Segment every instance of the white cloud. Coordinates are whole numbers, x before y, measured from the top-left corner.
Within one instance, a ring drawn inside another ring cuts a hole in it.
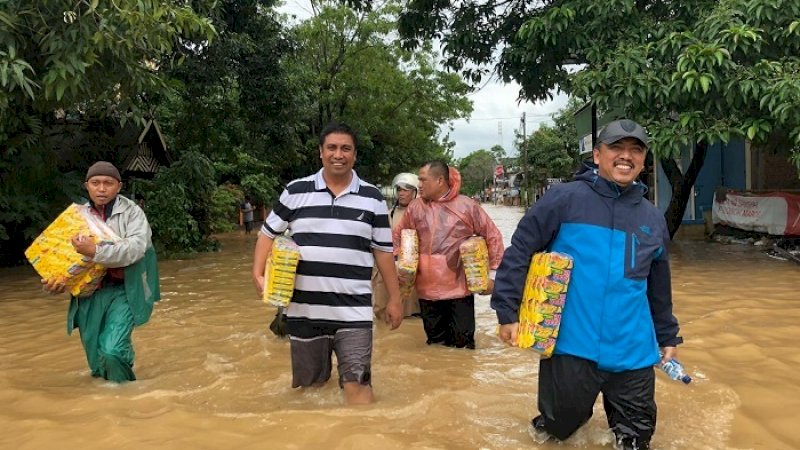
[[[551,116],[567,104],[567,96],[559,93],[550,101],[536,103],[526,102],[518,103],[519,84],[513,83],[505,84],[498,82],[491,82],[469,96],[473,103],[473,111],[469,119],[455,121],[450,124],[454,130],[450,132],[450,140],[455,142],[454,156],[461,159],[477,149],[488,149],[499,143],[509,155],[517,154],[514,146],[514,138],[517,131],[521,132],[521,121],[522,113],[526,113],[526,134],[529,135],[537,129],[541,123],[552,123]],[[447,126],[443,126],[442,131],[447,133]]]

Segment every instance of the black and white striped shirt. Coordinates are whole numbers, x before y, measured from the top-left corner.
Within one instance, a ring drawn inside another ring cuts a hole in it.
[[[316,174],[289,182],[260,231],[267,236],[273,238],[287,230],[300,248],[301,259],[298,265],[294,294],[286,314],[289,333],[294,337],[305,338],[334,334],[339,328],[367,328],[372,326],[372,304],[371,275],[374,262],[372,250],[392,252],[392,239],[385,199],[376,187],[360,179],[354,171],[350,187],[337,197],[328,189],[320,170]]]

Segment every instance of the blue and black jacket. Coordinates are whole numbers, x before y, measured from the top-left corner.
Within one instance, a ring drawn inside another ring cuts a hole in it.
[[[651,366],[659,361],[658,346],[674,346],[682,342],[677,321],[672,312],[671,280],[667,249],[669,235],[664,217],[656,207],[642,197],[648,189],[638,182],[623,188],[601,177],[593,165],[586,165],[571,182],[553,186],[526,214],[519,223],[497,273],[491,303],[501,324],[517,323],[519,306],[532,254],[542,251],[554,251],[568,254],[574,258],[574,266],[562,315],[561,326],[554,353],[576,356],[596,362],[601,370],[619,372]]]

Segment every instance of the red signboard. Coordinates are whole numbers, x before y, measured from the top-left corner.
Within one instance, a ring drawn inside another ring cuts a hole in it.
[[[503,175],[504,173],[504,169],[502,165],[497,165],[495,168],[495,176],[498,177]]]

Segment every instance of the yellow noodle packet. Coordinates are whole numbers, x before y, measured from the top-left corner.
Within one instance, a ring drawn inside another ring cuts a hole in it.
[[[300,258],[300,250],[298,245],[290,238],[283,236],[277,236],[274,240],[271,250],[266,262],[265,273],[265,284],[263,294],[263,301],[274,306],[285,307],[289,305],[293,294],[296,276],[296,271]]]
[[[464,241],[459,247],[460,255],[464,268],[468,288],[470,292],[477,293],[483,292],[487,290],[489,286],[489,258],[487,244],[483,237],[479,236],[472,236]]]
[[[72,245],[71,239],[77,235],[89,236],[98,246],[105,242],[113,242],[119,239],[115,232],[98,217],[92,214],[87,205],[72,204],[63,211],[30,245],[25,251],[26,258],[43,279],[63,283],[71,296],[82,297],[90,295],[95,291],[106,271],[105,267],[92,261],[91,257],[79,254]]]
[[[537,253],[533,256],[526,279],[522,300],[519,311],[519,326],[517,334],[517,346],[521,348],[531,348],[539,353],[544,357],[551,357],[555,347],[561,322],[561,315],[565,302],[573,264],[573,259],[568,255],[555,252]]]
[[[412,229],[403,229],[401,232],[401,242],[398,254],[398,260],[397,264],[398,270],[398,274],[401,296],[404,300],[410,298],[413,290],[419,263],[419,240],[416,230]]]

